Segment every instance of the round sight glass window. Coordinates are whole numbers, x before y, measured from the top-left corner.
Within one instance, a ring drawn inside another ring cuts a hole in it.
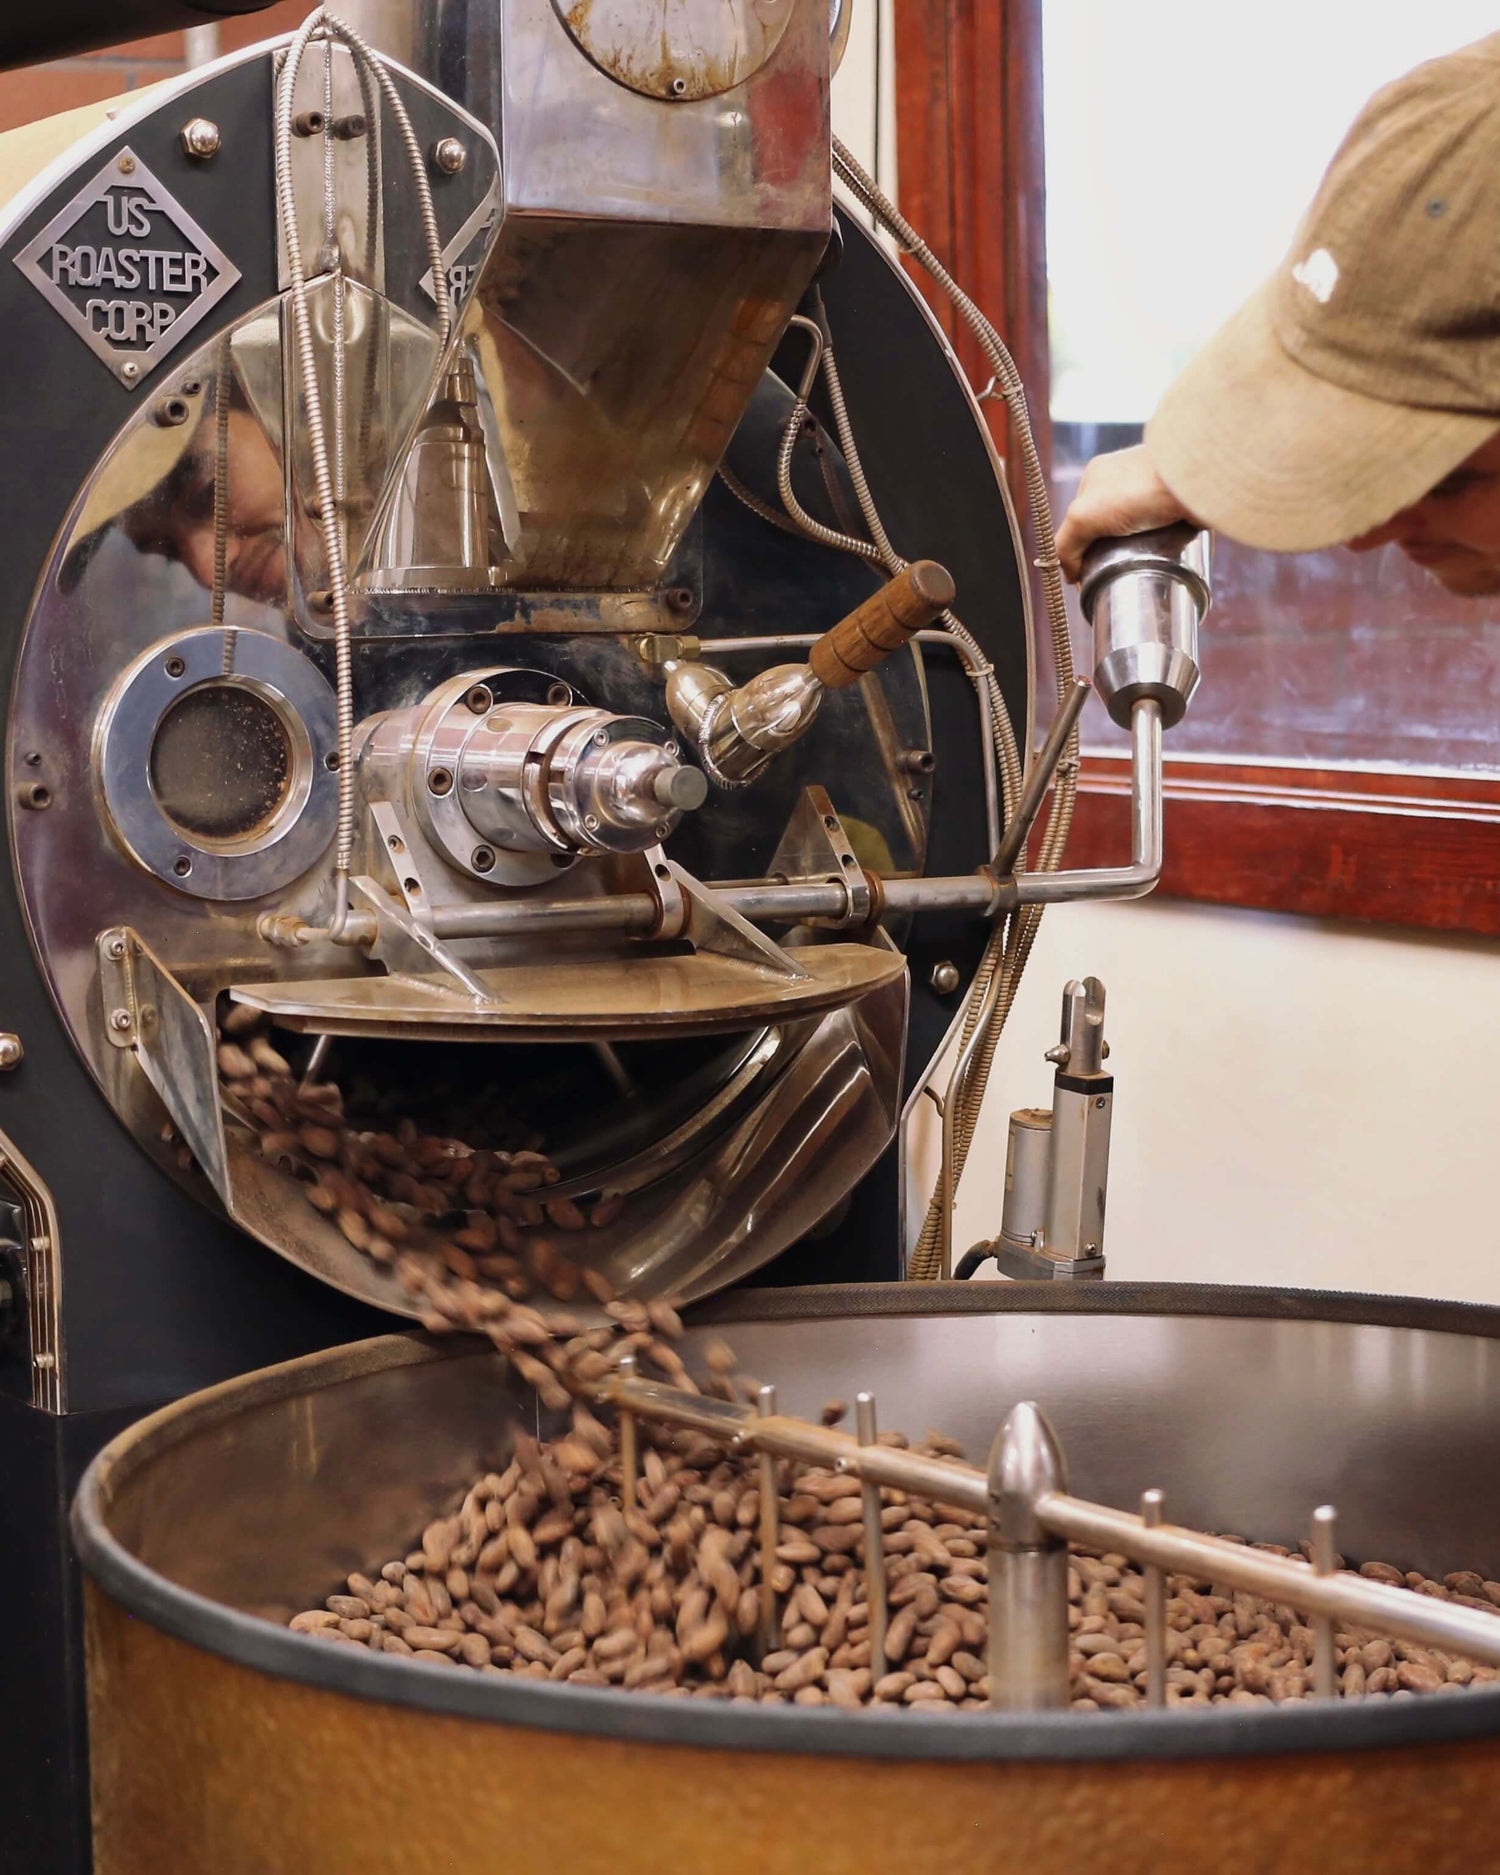
[[[226,844],[247,840],[264,831],[285,803],[293,782],[293,750],[287,729],[278,711],[258,693],[241,684],[221,682],[198,685],[173,703],[160,720],[151,749],[149,769],[152,790],[164,814],[186,834],[204,842]]]

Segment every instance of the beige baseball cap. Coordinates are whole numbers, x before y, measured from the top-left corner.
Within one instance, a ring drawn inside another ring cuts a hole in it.
[[[1419,499],[1500,428],[1500,38],[1498,34],[1414,70],[1372,97],[1337,151],[1284,263],[1188,365],[1167,391],[1145,434],[1152,463],[1174,494],[1197,519],[1253,547],[1286,552],[1327,547],[1366,532]]]

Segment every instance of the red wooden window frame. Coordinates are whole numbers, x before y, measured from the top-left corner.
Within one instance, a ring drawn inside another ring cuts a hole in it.
[[[1485,935],[1500,935],[1500,778],[1179,757],[1167,756],[1163,895],[1212,903]],[[896,0],[897,183],[903,210],[956,277],[1001,326],[1028,384],[1037,438],[1046,452],[1048,391],[1040,0]],[[1129,848],[1124,760],[1089,756],[1084,762],[1068,865],[1117,864]],[[947,307],[928,296],[970,372],[981,373],[981,359]],[[1002,407],[991,403],[992,421],[1003,427]]]

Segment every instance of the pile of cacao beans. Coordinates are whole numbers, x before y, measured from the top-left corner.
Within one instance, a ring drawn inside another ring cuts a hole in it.
[[[295,1615],[291,1626],[318,1638],[438,1664],[579,1684],[730,1700],[950,1712],[988,1707],[985,1527],[978,1514],[887,1488],[881,1494],[889,1621],[880,1663],[873,1659],[859,1482],[824,1468],[780,1466],[777,1545],[769,1586],[759,1561],[759,1464],[696,1435],[667,1435],[644,1424],[635,1502],[624,1503],[617,1433],[581,1398],[570,1399],[568,1429],[543,1443],[518,1429],[511,1463],[476,1480],[409,1552],[354,1575],[320,1607]],[[1310,1696],[1314,1633],[1296,1612],[1211,1583],[1171,1577],[1168,1586],[1167,1705],[1278,1703]],[[1143,1575],[1124,1556],[1073,1554],[1069,1568],[1072,1704],[1081,1711],[1145,1706]],[[1354,1628],[1336,1634],[1341,1694],[1433,1694],[1495,1679],[1494,1668]],[[535,1365],[557,1401],[602,1374],[625,1347],[670,1373],[678,1322],[667,1306],[611,1303],[618,1330],[586,1333],[544,1360],[535,1349],[511,1357]],[[1500,1584],[1463,1572],[1439,1582],[1366,1561],[1360,1573],[1422,1593],[1500,1612]],[[723,1344],[709,1344],[707,1389],[751,1392]],[[914,1449],[942,1456],[960,1456],[953,1442],[931,1433]],[[761,1644],[762,1596],[772,1595],[772,1646]]]

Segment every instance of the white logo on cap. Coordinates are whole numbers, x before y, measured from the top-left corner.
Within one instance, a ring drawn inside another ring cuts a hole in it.
[[[1339,266],[1328,249],[1319,248],[1291,269],[1292,278],[1305,287],[1320,304],[1328,304],[1339,278]]]

